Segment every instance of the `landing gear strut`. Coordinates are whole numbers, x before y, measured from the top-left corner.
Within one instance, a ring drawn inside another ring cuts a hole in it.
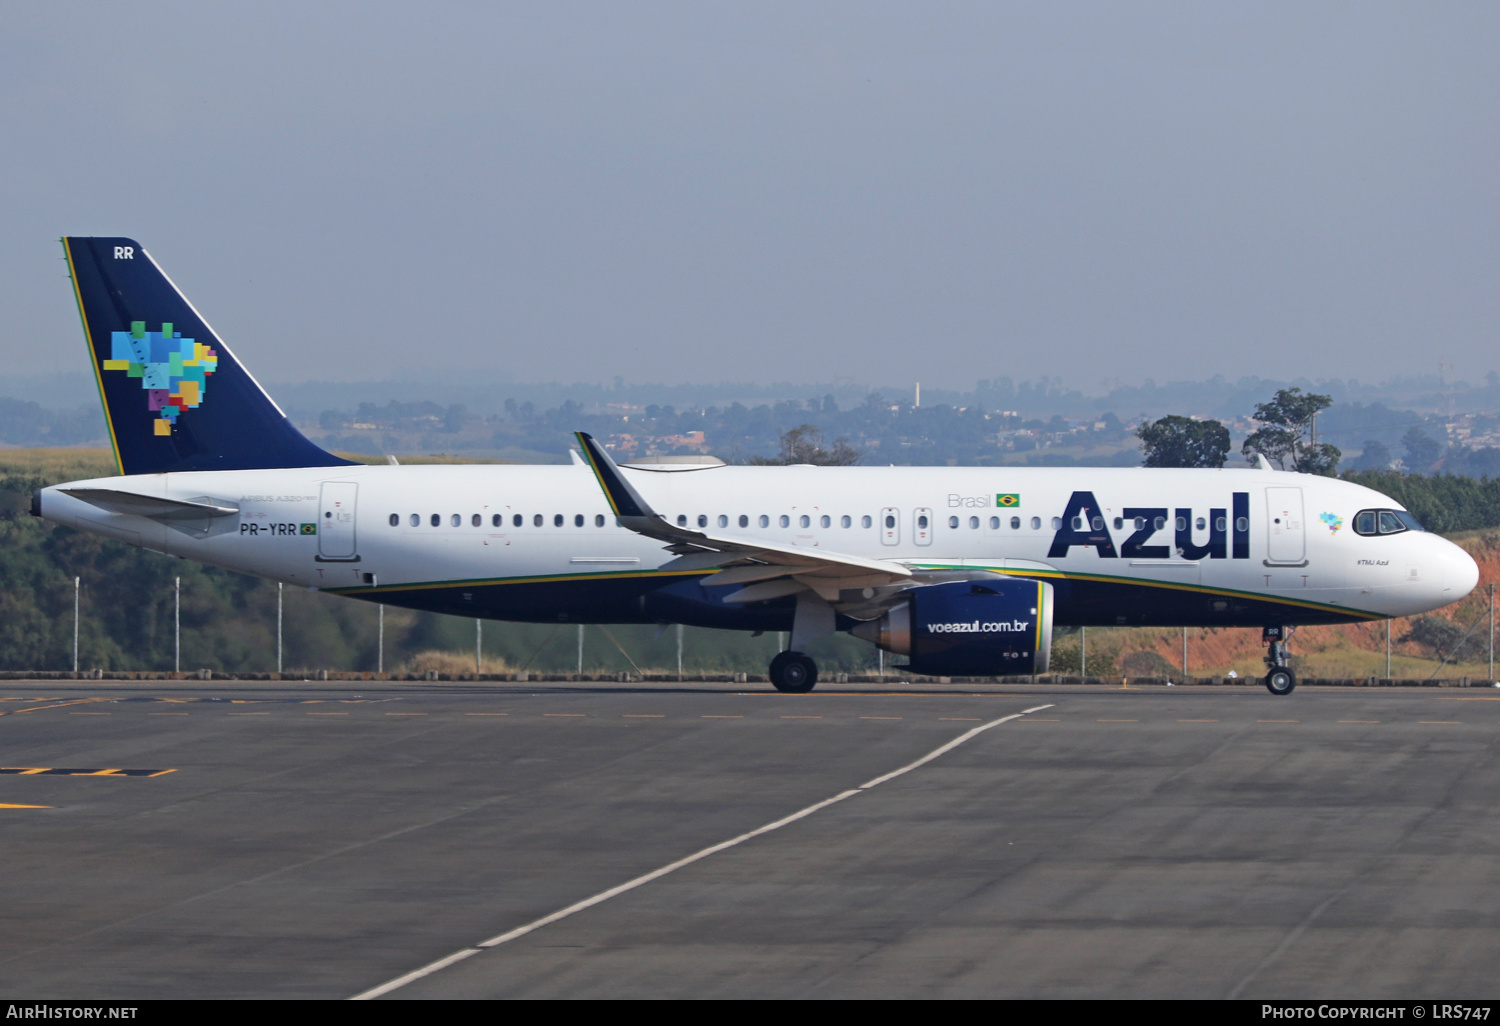
[[[1292,693],[1296,686],[1296,676],[1287,664],[1286,639],[1292,633],[1293,627],[1265,627],[1263,631],[1263,640],[1268,643],[1268,652],[1265,658],[1269,671],[1264,680],[1265,686],[1273,695],[1282,696]]]
[[[786,693],[805,693],[811,691],[817,682],[817,667],[813,660],[800,652],[782,651],[772,661],[769,668],[770,680],[777,690]]]

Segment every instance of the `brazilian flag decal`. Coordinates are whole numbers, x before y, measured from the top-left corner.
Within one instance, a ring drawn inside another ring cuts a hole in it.
[[[316,523],[300,523],[300,534],[306,536],[317,534],[317,527]]]
[[[996,505],[1000,507],[1018,507],[1020,503],[1020,497],[1018,493],[1003,493],[996,496]]]

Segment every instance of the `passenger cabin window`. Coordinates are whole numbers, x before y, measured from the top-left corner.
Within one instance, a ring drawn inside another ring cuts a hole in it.
[[[539,514],[535,514],[533,518],[533,525],[536,527],[542,527],[544,520],[543,515]]]
[[[441,515],[435,513],[430,516],[430,522],[432,527],[439,527],[441,523]]]
[[[582,528],[585,524],[585,519],[583,514],[575,514],[574,521],[575,527]]]
[[[1062,526],[1062,520],[1059,516],[1052,518],[1052,530],[1061,530]],[[1034,517],[1034,526],[1039,527],[1040,525],[1038,521]]]
[[[749,525],[749,519],[748,515],[740,515],[738,518],[738,526],[741,528],[747,528]]]
[[[845,515],[841,517],[840,522],[841,527],[847,529],[852,526],[852,520],[850,516]]]
[[[950,516],[948,525],[950,529],[957,529],[959,526],[959,518],[956,516]]]
[[[420,526],[420,515],[415,513],[410,515],[410,526],[415,527]]]
[[[770,521],[769,516],[763,514],[758,517],[758,527],[765,528],[769,527]]]
[[[831,525],[831,517],[825,515],[820,518],[820,526],[823,528],[829,528]]]
[[[727,515],[720,514],[717,519],[718,528],[726,528],[729,523],[729,519]]]
[[[682,527],[687,527],[687,516],[679,514],[676,519],[677,526]]]
[[[887,515],[885,518],[885,528],[890,529],[896,527],[896,520],[894,515]]]
[[[1001,521],[999,517],[989,517],[989,528],[992,530],[998,530],[1001,526]]]
[[[554,514],[554,527],[562,527],[564,523],[564,516],[561,514]]]
[[[1021,519],[1018,517],[1012,517],[1010,523],[1011,530],[1019,530],[1021,527]]]
[[[697,517],[697,526],[700,528],[704,528],[708,526],[708,516],[700,513]]]
[[[872,527],[872,518],[865,514],[861,519],[861,526],[867,529]]]
[[[980,525],[979,517],[975,516],[971,516],[969,519],[969,527],[972,529],[978,529]]]
[[[596,528],[602,528],[605,524],[605,517],[601,514],[596,514],[594,521]]]
[[[1031,518],[1031,528],[1034,530],[1040,530],[1042,525],[1041,518],[1035,516]]]
[[[394,527],[399,525],[400,515],[395,513],[391,513],[389,519],[389,524]]]
[[[929,518],[924,514],[917,517],[917,527],[924,529],[929,526]]]
[[[492,516],[491,522],[493,527],[497,528],[503,525],[503,516],[497,513]]]
[[[523,518],[521,514],[513,514],[513,527],[521,527],[523,524]]]
[[[803,528],[809,528],[811,523],[809,515],[802,515],[799,519],[799,526]]]
[[[786,528],[790,526],[790,519],[788,515],[781,515],[779,518],[779,527]]]

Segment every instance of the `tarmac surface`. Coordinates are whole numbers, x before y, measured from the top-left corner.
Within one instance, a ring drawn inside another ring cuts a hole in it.
[[[1466,999],[1495,997],[1500,956],[1500,691],[1304,688],[1279,700],[1258,687],[1110,689],[1075,686],[825,686],[805,697],[734,685],[45,682],[0,684],[0,922],[0,993],[9,998],[353,997],[456,953],[461,959],[388,992],[384,999],[456,997],[1175,997]],[[494,947],[480,943],[836,796],[842,799]],[[984,725],[1004,720],[903,774],[860,789]]]

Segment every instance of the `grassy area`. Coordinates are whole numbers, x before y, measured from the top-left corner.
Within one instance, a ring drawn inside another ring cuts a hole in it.
[[[112,452],[104,448],[0,448],[0,478],[39,478],[50,483],[115,475],[116,471]]]

